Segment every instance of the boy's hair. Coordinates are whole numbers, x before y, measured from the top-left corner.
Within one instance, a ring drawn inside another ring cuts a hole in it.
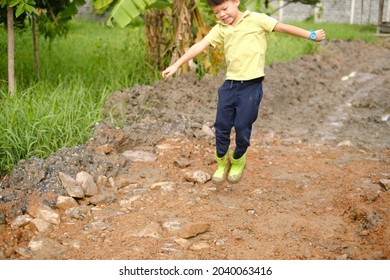
[[[227,0],[207,0],[208,5],[212,7],[218,6],[219,5],[226,1],[229,1]]]

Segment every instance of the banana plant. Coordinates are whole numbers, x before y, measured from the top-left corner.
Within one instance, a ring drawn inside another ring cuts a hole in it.
[[[114,21],[119,27],[124,27],[128,25],[134,19],[145,12],[148,9],[156,8],[157,9],[162,9],[173,6],[173,0],[93,0],[93,7],[98,11],[104,11],[111,8],[110,14],[106,25],[112,26]],[[241,3],[244,8],[254,11],[263,11],[267,10],[265,5],[265,1],[261,0],[242,0]]]
[[[127,26],[131,21],[146,11],[146,9],[154,8],[161,9],[171,6],[171,1],[167,0],[93,0],[93,6],[97,11],[101,11],[107,9],[113,5],[114,5],[110,13],[107,23],[107,25],[112,26],[114,21],[118,26],[123,27]]]

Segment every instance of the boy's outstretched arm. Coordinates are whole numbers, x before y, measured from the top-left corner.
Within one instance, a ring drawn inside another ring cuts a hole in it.
[[[184,55],[179,58],[176,62],[167,68],[162,72],[162,76],[163,78],[167,78],[173,75],[178,69],[178,68],[186,62],[198,55],[211,44],[204,38],[203,39],[195,44],[189,49],[186,51]]]
[[[304,38],[309,39],[310,33],[310,31],[308,31],[299,27],[291,25],[278,22],[274,28],[274,31],[279,32],[285,33]],[[316,39],[315,40],[316,42],[320,42],[326,39],[326,35],[324,30],[320,29],[315,31],[316,35]]]

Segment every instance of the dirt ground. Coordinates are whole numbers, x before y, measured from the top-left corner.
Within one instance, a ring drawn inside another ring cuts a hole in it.
[[[0,180],[0,259],[127,259],[131,260],[172,259],[201,260],[264,259],[279,260],[308,259],[390,259],[390,61],[390,43],[375,46],[360,42],[331,41],[315,55],[305,56],[291,62],[274,64],[267,68],[260,114],[255,124],[244,177],[238,184],[215,186],[207,176],[215,170],[213,124],[216,110],[217,90],[224,77],[205,76],[201,81],[192,73],[148,86],[143,85],[113,93],[105,108],[106,115],[117,116],[123,123],[122,129],[107,123],[96,124],[94,136],[83,146],[64,148],[47,158],[21,161],[12,174]],[[77,215],[56,208],[57,197],[68,195],[59,178],[59,171],[75,178],[80,171],[87,171],[109,195],[97,202],[87,198],[77,200]],[[29,224],[10,227],[17,217],[27,213],[32,200],[50,207],[60,215],[60,223],[51,225],[47,230],[38,232]],[[135,150],[157,158],[147,161],[130,160],[127,155]],[[31,243],[35,240],[51,241],[46,249],[35,252]],[[197,172],[206,180],[194,182],[187,176]]]

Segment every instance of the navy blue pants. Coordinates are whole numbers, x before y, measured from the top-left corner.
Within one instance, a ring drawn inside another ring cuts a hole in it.
[[[250,140],[253,124],[256,120],[258,116],[259,108],[263,93],[262,85],[263,77],[247,81],[241,81],[225,80],[218,91],[218,99],[216,119],[214,126],[216,131],[216,150],[219,157],[224,156],[228,151],[230,144],[230,136],[232,128],[234,127],[236,134],[236,147],[234,157],[237,159],[244,155],[250,145]]]

